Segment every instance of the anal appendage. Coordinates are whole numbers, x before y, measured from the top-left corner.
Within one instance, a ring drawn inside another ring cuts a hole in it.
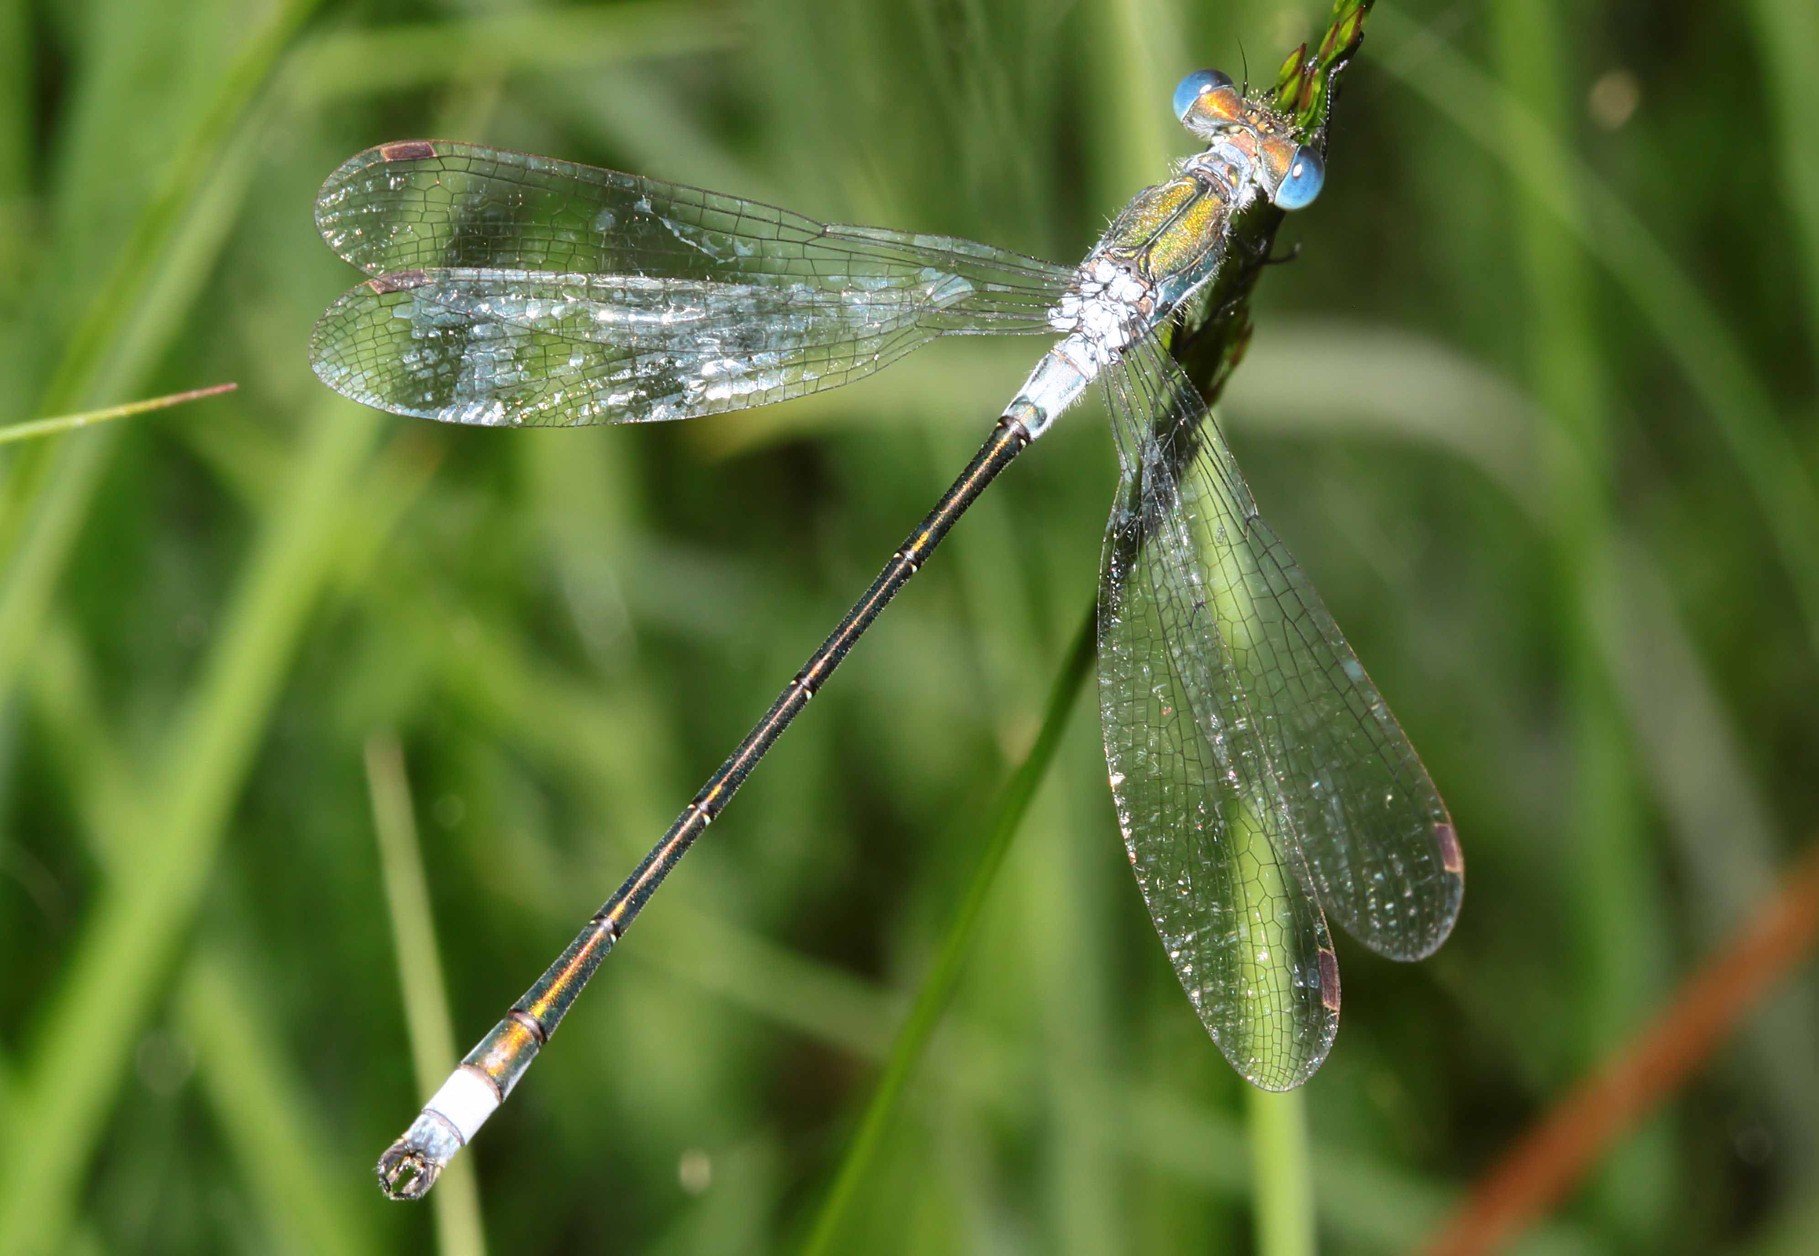
[[[452,1157],[470,1140],[489,1116],[504,1100],[494,1081],[464,1061],[425,1106],[404,1134],[384,1151],[376,1167],[381,1188],[388,1197],[398,1200],[414,1200],[426,1195]]]

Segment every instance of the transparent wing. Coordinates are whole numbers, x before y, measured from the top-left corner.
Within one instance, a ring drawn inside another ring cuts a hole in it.
[[[1388,957],[1410,961],[1432,953],[1456,921],[1463,890],[1463,856],[1448,812],[1411,745],[1304,574],[1259,513],[1216,424],[1193,386],[1153,340],[1140,348],[1125,376],[1148,390],[1164,420],[1158,437],[1149,417],[1125,406],[1118,436],[1127,462],[1147,447],[1176,473],[1177,509],[1230,675],[1248,703],[1246,737],[1277,784],[1290,822],[1275,835],[1298,849],[1293,865],[1304,870],[1321,906],[1361,943]]]
[[[965,282],[948,275],[845,294],[805,288],[639,278],[460,269],[395,274],[375,278],[345,294],[320,320],[312,339],[312,362],[322,381],[353,400],[398,414],[470,424],[543,426],[677,419],[744,408],[834,387],[869,373],[941,333],[944,312],[966,296]]]
[[[376,275],[331,306],[312,338],[317,375],[345,396],[395,413],[485,425],[554,425],[675,419],[763,404],[847,383],[942,334],[1048,332],[1047,315],[1070,273],[1037,260],[961,240],[824,224],[756,202],[556,160],[451,143],[415,141],[382,146],[353,157],[329,178],[316,204],[321,234],[344,258]]]
[[[463,268],[625,275],[795,285],[843,291],[931,270],[964,278],[977,292],[969,309],[1039,319],[1071,273],[1050,263],[962,239],[820,223],[796,213],[728,195],[544,157],[444,141],[408,141],[377,146],[349,159],[328,178],[316,199],[316,224],[327,243],[346,260],[376,276],[402,271]]]
[[[1108,378],[1107,395],[1118,431],[1142,434],[1122,459],[1122,479],[1105,540],[1099,630],[1102,725],[1115,802],[1133,869],[1162,942],[1191,1003],[1224,1055],[1244,1078],[1265,1089],[1285,1090],[1304,1082],[1324,1060],[1337,1030],[1340,996],[1337,963],[1320,905],[1309,894],[1289,815],[1223,629],[1216,575],[1203,566],[1184,490],[1155,433],[1172,425],[1174,398],[1160,364],[1166,358],[1134,348]]]

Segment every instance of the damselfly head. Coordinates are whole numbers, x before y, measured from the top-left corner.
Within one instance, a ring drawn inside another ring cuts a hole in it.
[[[1264,103],[1243,96],[1231,78],[1218,70],[1204,69],[1187,75],[1176,88],[1173,100],[1176,115],[1188,131],[1213,146],[1226,145],[1242,156],[1243,168],[1255,171],[1272,203],[1284,211],[1304,208],[1316,198],[1324,181],[1324,164],[1318,152],[1293,140],[1288,121]]]

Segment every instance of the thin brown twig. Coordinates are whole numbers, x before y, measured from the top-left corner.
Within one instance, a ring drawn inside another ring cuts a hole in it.
[[[1613,1143],[1685,1082],[1769,992],[1810,954],[1819,935],[1819,848],[1818,844],[1795,863],[1782,887],[1761,904],[1750,923],[1688,979],[1661,1015],[1565,1097],[1489,1171],[1425,1250],[1428,1256],[1456,1256],[1493,1251],[1505,1245],[1554,1207]]]
[[[70,431],[110,421],[177,406],[234,391],[239,386],[230,382],[121,405],[0,426],[0,444]]]

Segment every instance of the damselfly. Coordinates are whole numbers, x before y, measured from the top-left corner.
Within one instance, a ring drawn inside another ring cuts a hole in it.
[[[1099,631],[1101,713],[1112,791],[1135,875],[1174,969],[1211,1037],[1242,1076],[1267,1089],[1295,1087],[1322,1063],[1336,1031],[1341,994],[1328,916],[1374,951],[1403,960],[1428,955],[1450,932],[1461,900],[1464,862],[1446,809],[1409,743],[1307,580],[1260,516],[1208,408],[1164,341],[1182,303],[1219,279],[1238,214],[1266,202],[1287,211],[1312,203],[1324,180],[1321,152],[1297,141],[1285,114],[1211,70],[1180,83],[1174,112],[1206,148],[1131,201],[1076,269],[953,238],[820,223],[782,209],[632,175],[459,143],[401,141],[356,155],[326,181],[316,219],[331,248],[373,276],[340,299],[319,322],[311,351],[318,376],[345,396],[397,414],[484,426],[572,425],[681,419],[777,401],[853,381],[943,334],[1017,333],[1058,335],[962,474],[627,881],[449,1079],[378,1165],[387,1192],[417,1198],[509,1092],[653,892],[864,632],[986,486],[1098,381],[1116,430],[1121,477],[1104,544]]]

